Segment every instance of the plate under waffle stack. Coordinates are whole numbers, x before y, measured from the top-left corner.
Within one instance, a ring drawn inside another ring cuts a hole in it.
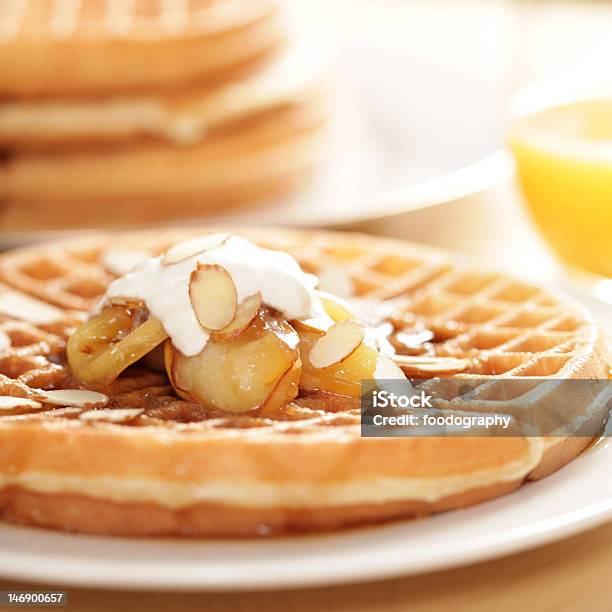
[[[232,207],[273,200],[291,193],[304,183],[318,160],[326,113],[316,52],[290,34],[278,0],[1,0],[0,7],[0,221],[4,229],[38,229],[130,224],[193,218]]]
[[[145,369],[130,369],[86,406],[70,395],[76,385],[65,363],[64,344],[67,334],[122,270],[116,262],[126,261],[126,251],[156,253],[201,231],[90,237],[60,244],[18,250],[0,257],[0,309],[5,340],[0,362],[0,514],[13,521],[63,529],[109,534],[253,535],[340,527],[463,507],[512,491],[526,481],[545,476],[575,458],[589,443],[593,436],[425,437],[361,438],[359,403],[305,393],[288,405],[267,414],[228,415],[176,397],[164,374]],[[443,253],[402,242],[347,234],[241,229],[237,231],[263,246],[291,252],[308,271],[327,279],[345,277],[343,288],[355,307],[366,308],[394,327],[389,338],[401,354],[452,355],[464,358],[472,365],[450,379],[465,384],[480,378],[481,397],[464,398],[454,409],[460,412],[496,411],[507,406],[498,392],[505,381],[607,379],[609,365],[602,351],[600,334],[589,314],[563,297],[507,277],[473,270]],[[573,408],[583,419],[603,424],[607,409],[578,402]],[[426,332],[431,336],[411,348],[405,338]]]

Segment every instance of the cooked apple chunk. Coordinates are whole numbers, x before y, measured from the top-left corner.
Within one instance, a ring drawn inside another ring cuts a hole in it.
[[[311,363],[310,354],[314,347],[324,335],[323,332],[297,327],[300,339],[300,355],[302,362],[302,370],[300,380],[300,388],[310,390],[316,390],[358,398],[362,393],[361,384],[364,380],[401,379],[406,378],[400,368],[396,366],[392,359],[381,353],[368,343],[364,342],[344,359],[326,367],[316,367]]]
[[[300,340],[300,355],[302,362],[302,372],[300,380],[300,387],[307,389],[325,391],[358,398],[361,394],[361,381],[375,378],[375,376],[379,354],[375,348],[363,343],[344,360],[324,368],[316,368],[310,361],[310,353],[315,344],[323,337],[324,333],[298,328]]]
[[[147,315],[142,308],[128,308],[124,306],[111,306],[81,325],[67,341],[67,357],[72,371],[79,380],[86,384],[103,386],[111,383],[129,366],[150,353],[168,337],[160,321],[154,318],[144,319]]]
[[[320,291],[319,296],[325,310],[334,322],[338,323],[346,320],[353,319],[355,315],[351,313],[349,305],[345,301],[330,293]]]
[[[281,408],[297,396],[301,367],[297,346],[299,340],[297,334],[287,322],[275,316],[268,309],[262,309],[245,330],[237,336],[209,342],[200,354],[187,358],[168,341],[165,346],[165,366],[172,384],[178,394],[185,398],[208,407],[232,413],[241,413],[256,409],[273,410]]]

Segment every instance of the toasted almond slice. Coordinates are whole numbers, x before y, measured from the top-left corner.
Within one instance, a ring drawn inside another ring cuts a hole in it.
[[[424,344],[433,340],[435,336],[434,332],[428,329],[424,329],[413,333],[403,332],[397,333],[395,337],[396,341],[403,346],[409,349],[415,349],[420,347]]]
[[[426,372],[443,372],[447,373],[454,372],[459,372],[465,370],[468,366],[467,362],[460,360],[456,360],[437,364],[424,364],[416,366],[419,370]]]
[[[74,415],[79,415],[82,411],[82,409],[77,407],[65,407],[59,408],[48,409],[36,414],[45,418],[50,417],[60,417]]]
[[[162,260],[162,265],[171,265],[179,263],[203,252],[222,246],[231,237],[227,234],[212,234],[200,237],[174,245],[166,251]]]
[[[322,332],[326,332],[335,324],[331,319],[319,318],[309,318],[307,319],[296,319],[290,322],[293,326],[298,328],[302,328],[308,331]]]
[[[242,303],[238,305],[234,318],[229,325],[214,334],[214,340],[220,340],[240,335],[249,325],[258,313],[262,305],[262,294],[258,292],[247,297]]]
[[[101,256],[101,263],[108,271],[117,276],[123,276],[129,272],[145,259],[149,257],[148,252],[133,250],[107,250]]]
[[[80,414],[78,419],[88,421],[105,421],[117,423],[125,422],[133,419],[142,414],[145,410],[137,408],[118,408],[116,409],[109,409],[89,410]]]
[[[333,365],[342,361],[351,355],[355,350],[361,346],[365,336],[365,327],[361,322],[354,320],[348,320],[335,324],[327,331],[325,335],[316,341],[309,354],[309,359],[312,366],[318,369],[327,367]]]
[[[408,365],[439,365],[444,363],[461,361],[469,364],[469,360],[462,358],[450,356],[411,355],[404,355],[398,354],[394,356],[396,362],[401,364],[404,363]]]
[[[108,397],[102,393],[86,390],[53,390],[49,391],[41,390],[37,390],[38,397],[42,402],[63,406],[86,407],[90,405],[105,405],[108,401]]]
[[[226,269],[218,265],[198,264],[190,277],[189,290],[190,300],[196,316],[201,326],[207,330],[214,331],[220,331],[229,325],[235,318],[237,307],[237,292],[233,281]]]
[[[423,376],[439,376],[447,374],[453,374],[461,372],[465,370],[469,367],[470,363],[467,359],[448,357],[426,357],[414,356],[396,355],[392,358],[398,366],[402,369],[405,374],[412,375],[416,377]]]
[[[0,396],[0,410],[9,410],[17,408],[22,408],[38,409],[43,408],[42,404],[39,402],[25,398],[16,397],[10,396]]]
[[[374,379],[381,380],[405,380],[406,377],[403,371],[394,361],[391,357],[381,353],[377,359],[375,371],[374,375]]]
[[[5,290],[0,293],[0,314],[6,315],[35,324],[49,324],[54,323],[61,319],[65,314],[62,310],[44,302],[19,292],[10,290]]]

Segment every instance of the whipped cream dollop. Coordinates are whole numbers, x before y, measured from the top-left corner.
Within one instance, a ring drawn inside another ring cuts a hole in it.
[[[222,266],[231,276],[236,288],[238,303],[256,292],[260,292],[264,303],[278,311],[288,320],[313,318],[332,323],[315,289],[318,282],[317,276],[305,273],[294,258],[287,253],[262,248],[240,236],[221,234],[209,234],[174,246],[165,254],[144,259],[129,272],[112,283],[94,310],[97,312],[114,297],[139,300],[145,304],[152,316],[160,320],[175,347],[187,356],[194,356],[201,352],[208,342],[210,334],[202,328],[197,319],[189,295],[190,276],[198,264],[210,264]]]

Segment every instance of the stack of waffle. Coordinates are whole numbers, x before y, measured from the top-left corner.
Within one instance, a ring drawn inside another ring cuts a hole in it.
[[[318,156],[324,118],[319,81],[311,53],[290,41],[277,0],[0,0],[0,222],[4,228],[91,226],[194,218],[212,210],[225,210],[228,206],[259,202],[287,194],[307,177]]]

